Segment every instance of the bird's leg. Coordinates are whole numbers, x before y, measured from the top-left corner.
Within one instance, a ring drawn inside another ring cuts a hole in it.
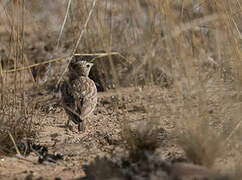
[[[71,119],[69,117],[65,124],[66,130],[72,130],[72,126],[69,125]]]
[[[78,125],[78,131],[81,132],[81,131],[84,132],[85,131],[84,122],[82,119],[81,121]]]
[[[69,117],[65,124],[66,127],[69,127],[70,118]]]

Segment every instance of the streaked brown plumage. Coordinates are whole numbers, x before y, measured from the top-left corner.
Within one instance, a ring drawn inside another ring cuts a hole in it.
[[[84,120],[89,117],[94,110],[96,106],[97,102],[97,91],[95,83],[88,76],[91,68],[93,64],[89,62],[88,62],[80,56],[77,55],[72,58],[70,65],[69,63],[69,79],[61,84],[61,91],[62,103],[65,110],[69,117],[69,119],[66,124],[69,125],[69,120],[72,120],[75,124],[78,124],[78,130],[83,132],[84,128]]]

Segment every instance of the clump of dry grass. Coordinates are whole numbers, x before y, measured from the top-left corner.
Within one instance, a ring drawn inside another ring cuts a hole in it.
[[[29,104],[29,99],[25,96],[22,85],[22,82],[14,81],[14,83],[7,83],[8,79],[14,78],[3,73],[2,79],[4,80],[0,83],[1,87],[1,97],[0,104],[1,102],[0,112],[0,154],[11,154],[17,151],[15,144],[18,145],[23,138],[28,137],[32,137],[36,134],[37,128],[34,127],[34,123],[33,119],[34,113],[34,103]],[[22,87],[20,89],[16,89],[20,87],[18,86]]]
[[[1,126],[0,133],[0,145],[1,143],[0,154],[2,155],[6,155],[18,153],[18,146],[23,142],[21,141],[25,138],[31,137],[31,138],[35,137],[36,133],[36,130],[33,126],[32,128],[32,123],[30,119],[29,118],[25,118],[20,116],[21,117],[17,117],[9,119],[8,120],[5,116],[4,119],[1,119],[0,126]]]
[[[149,120],[145,120],[140,122],[134,122],[133,124],[127,123],[129,122],[124,122],[122,128],[122,138],[126,145],[126,148],[129,150],[130,154],[135,154],[139,151],[147,151],[154,152],[158,147],[161,144],[162,138],[165,134],[165,130],[163,129],[157,128],[155,121]]]
[[[222,137],[217,134],[207,127],[208,128],[195,127],[191,127],[193,128],[184,128],[182,132],[178,135],[178,142],[181,146],[184,151],[186,156],[188,160],[196,164],[203,165],[209,167],[213,166],[215,162],[218,157],[221,157],[224,152],[224,146]]]
[[[9,24],[5,26],[10,33],[9,49],[8,50],[9,54],[6,55],[5,61],[5,65],[3,68],[0,64],[0,90],[1,88],[0,97],[1,95],[0,102],[0,154],[11,154],[19,150],[17,147],[21,140],[26,137],[32,137],[36,134],[36,130],[33,125],[34,104],[28,104],[29,100],[26,96],[26,80],[28,79],[26,74],[22,72],[17,72],[16,69],[25,65],[27,60],[25,59],[24,48],[24,32],[25,6],[24,2],[20,3],[19,1],[13,1],[8,3],[9,9],[7,9],[2,3],[3,11],[0,12],[4,13],[8,20]],[[13,73],[6,72],[11,68],[14,70]]]

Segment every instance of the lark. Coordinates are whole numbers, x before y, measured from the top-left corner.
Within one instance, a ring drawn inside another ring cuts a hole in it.
[[[72,59],[68,67],[69,72],[68,76],[68,80],[62,83],[60,90],[61,90],[61,97],[62,103],[66,113],[68,114],[69,118],[66,124],[68,127],[70,120],[77,124],[78,124],[78,131],[85,131],[84,123],[85,119],[89,118],[96,106],[97,102],[97,89],[95,84],[93,80],[91,80],[88,76],[92,66],[93,66],[93,63],[89,62],[79,55],[75,55]]]

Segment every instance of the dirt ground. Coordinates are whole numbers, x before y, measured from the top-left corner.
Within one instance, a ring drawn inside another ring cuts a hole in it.
[[[71,124],[73,128],[69,129],[64,126],[67,117],[63,109],[57,107],[55,111],[43,116],[41,132],[37,136],[37,142],[48,147],[50,153],[59,153],[63,155],[63,160],[60,160],[55,163],[46,162],[39,164],[37,155],[32,153],[24,159],[20,159],[16,157],[1,157],[0,164],[0,179],[23,179],[27,177],[33,176],[33,180],[41,177],[45,179],[53,179],[57,177],[64,179],[69,179],[81,177],[85,175],[82,169],[82,165],[91,162],[97,156],[110,156],[110,153],[118,154],[124,150],[123,142],[121,140],[122,121],[128,121],[137,124],[137,121],[146,121],[148,117],[153,118],[151,113],[161,111],[163,112],[158,114],[165,114],[160,117],[156,117],[160,131],[161,148],[159,148],[157,152],[162,159],[166,159],[183,156],[181,149],[177,147],[170,135],[175,125],[174,121],[175,117],[169,112],[168,104],[175,100],[173,92],[166,89],[162,89],[158,87],[149,88],[145,87],[144,89],[138,88],[126,88],[116,92],[114,91],[102,92],[98,94],[98,104],[93,116],[89,120],[86,124],[86,131],[82,133],[77,132],[77,128],[75,124]],[[151,110],[153,108],[153,112],[147,112]]]

